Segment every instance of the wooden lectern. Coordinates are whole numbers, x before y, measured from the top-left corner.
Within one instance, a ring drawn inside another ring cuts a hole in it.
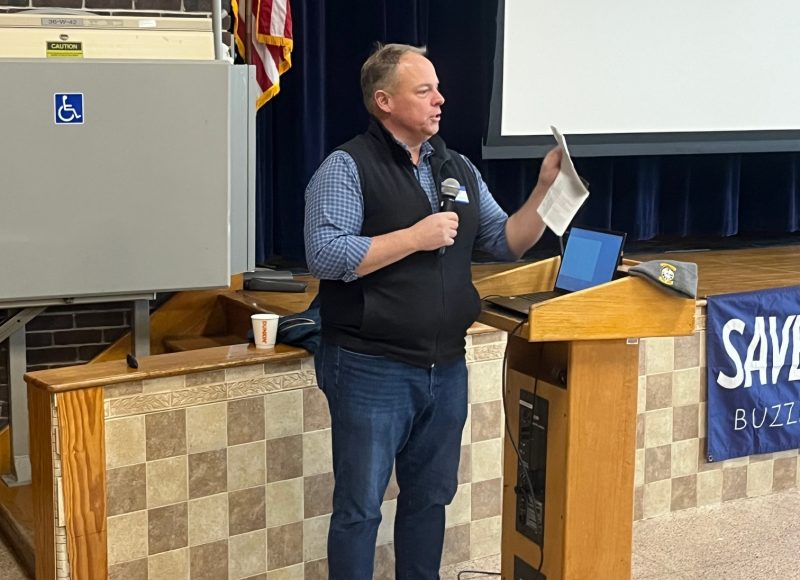
[[[484,307],[479,321],[509,332],[508,369],[504,395],[508,426],[505,437],[502,530],[502,578],[506,580],[621,580],[630,578],[634,484],[639,348],[639,337],[691,335],[694,331],[695,300],[679,298],[647,281],[621,272],[613,282],[532,305],[527,320],[488,305]],[[480,295],[510,295],[552,289],[561,259],[557,257],[475,281]],[[526,468],[521,469],[514,446],[518,447]],[[620,271],[635,263],[626,260]]]

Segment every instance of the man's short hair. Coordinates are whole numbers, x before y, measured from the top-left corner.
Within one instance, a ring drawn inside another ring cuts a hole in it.
[[[361,85],[363,98],[366,109],[370,114],[375,115],[377,111],[374,101],[375,91],[390,88],[394,82],[396,68],[403,54],[412,53],[424,56],[427,54],[426,49],[404,44],[377,44],[376,49],[364,63],[361,70]]]

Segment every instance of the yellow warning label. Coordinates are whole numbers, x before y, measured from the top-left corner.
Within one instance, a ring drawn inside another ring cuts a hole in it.
[[[46,54],[47,58],[83,58],[82,42],[66,41],[47,41],[47,47]]]

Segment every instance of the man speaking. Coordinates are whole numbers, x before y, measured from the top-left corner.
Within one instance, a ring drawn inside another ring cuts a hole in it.
[[[475,166],[437,137],[445,97],[439,92],[436,71],[421,48],[391,44],[378,48],[362,66],[361,81],[364,103],[372,118],[367,131],[344,144],[326,158],[309,183],[306,193],[305,240],[309,269],[320,281],[322,343],[315,358],[318,382],[328,401],[332,422],[333,467],[335,482],[328,546],[330,580],[371,580],[381,504],[395,462],[399,490],[394,535],[397,580],[438,579],[445,527],[445,509],[456,493],[461,436],[467,413],[468,386],[464,336],[480,312],[479,298],[471,280],[470,259],[475,246],[501,259],[516,260],[539,239],[545,227],[536,209],[559,171],[561,152],[556,148],[544,158],[536,186],[520,210],[509,218],[494,200]]]

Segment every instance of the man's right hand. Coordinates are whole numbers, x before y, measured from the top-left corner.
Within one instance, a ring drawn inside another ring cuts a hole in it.
[[[429,251],[436,250],[442,247],[453,245],[459,223],[458,215],[454,212],[439,212],[428,216],[410,227],[409,230],[412,235],[417,251]]]
[[[411,226],[385,234],[373,237],[366,255],[355,271],[360,278],[394,263],[418,251],[433,251],[445,246],[453,246],[459,222],[456,212],[440,212],[428,216]]]

